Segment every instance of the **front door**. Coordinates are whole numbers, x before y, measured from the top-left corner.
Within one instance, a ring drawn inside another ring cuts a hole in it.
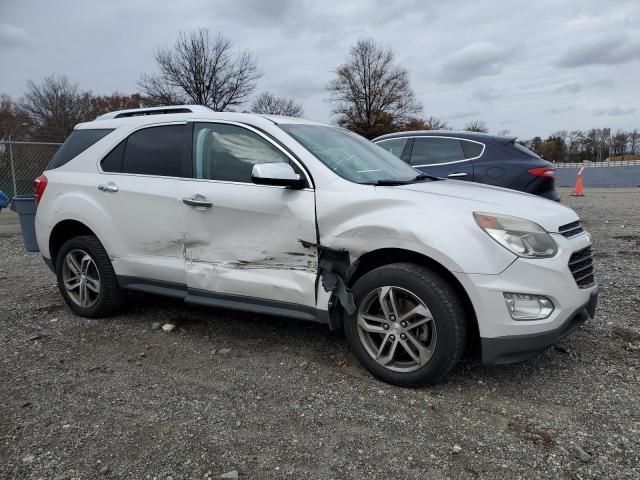
[[[181,181],[180,196],[183,200],[183,215],[186,221],[184,251],[186,263],[187,286],[195,294],[209,292],[310,306],[315,306],[315,286],[317,271],[317,252],[303,246],[301,240],[315,244],[316,238],[314,191],[310,188],[297,190],[280,187],[252,184],[251,177],[252,166],[259,163],[282,162],[295,163],[285,152],[260,133],[244,126],[228,123],[195,123],[193,127],[193,179]]]

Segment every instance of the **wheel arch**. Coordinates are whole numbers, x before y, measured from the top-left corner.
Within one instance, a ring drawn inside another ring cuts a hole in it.
[[[451,271],[434,259],[424,254],[410,250],[398,248],[382,248],[365,253],[359,257],[347,281],[348,288],[353,286],[357,280],[369,272],[377,268],[394,263],[408,262],[424,266],[434,271],[446,279],[453,288],[463,303],[468,330],[468,341],[467,350],[471,349],[475,352],[479,345],[479,330],[477,316],[472,302],[464,287]]]
[[[92,229],[80,221],[71,219],[67,219],[59,222],[53,228],[49,237],[49,252],[51,256],[52,265],[56,266],[57,255],[60,249],[65,242],[72,238],[83,235],[91,235],[98,238]]]

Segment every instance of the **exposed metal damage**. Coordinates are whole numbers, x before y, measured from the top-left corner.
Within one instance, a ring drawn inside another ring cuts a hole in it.
[[[335,249],[302,240],[298,240],[306,248],[317,248],[318,252],[318,275],[326,292],[332,292],[338,299],[341,305],[347,313],[351,314],[355,312],[355,304],[353,295],[349,290],[346,283],[350,270],[351,263],[349,252],[343,249]]]

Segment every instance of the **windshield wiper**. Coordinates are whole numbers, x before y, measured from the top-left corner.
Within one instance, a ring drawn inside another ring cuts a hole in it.
[[[413,181],[431,180],[433,181],[444,180],[444,178],[431,175],[423,173],[421,173],[414,178]]]
[[[391,186],[406,185],[422,181],[430,180],[431,181],[443,180],[443,178],[422,173],[411,179],[406,180],[390,179],[383,179],[371,182],[364,182],[367,184],[378,186]]]

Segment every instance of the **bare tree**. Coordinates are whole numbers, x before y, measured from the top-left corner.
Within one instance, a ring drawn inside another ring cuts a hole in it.
[[[38,138],[54,141],[63,141],[69,134],[77,123],[91,119],[91,92],[81,92],[77,84],[70,83],[66,76],[56,77],[50,76],[45,78],[41,84],[37,84],[29,80],[27,90],[18,107],[19,112],[29,118],[29,122],[38,132]]]
[[[379,46],[373,39],[360,39],[351,49],[347,61],[335,70],[335,77],[327,86],[330,95],[329,100],[333,105],[332,112],[337,118],[338,124],[369,138],[391,131],[405,124],[411,115],[419,113],[422,108],[409,84],[409,78],[407,70],[395,64],[393,50]]]
[[[304,113],[302,105],[296,102],[291,98],[284,96],[277,96],[270,92],[262,92],[254,101],[251,107],[251,111],[255,113],[263,114],[282,115],[294,117],[302,117]]]
[[[634,131],[629,132],[628,137],[629,135],[629,147],[631,155],[636,155],[636,151],[640,142],[640,134],[637,129],[632,130]]]
[[[173,48],[161,48],[154,54],[160,70],[158,75],[143,75],[139,84],[149,101],[156,104],[179,103],[186,101],[208,106],[217,111],[223,111],[243,104],[255,89],[257,80],[263,76],[252,53],[246,51],[234,54],[231,41],[218,34],[212,37],[208,29],[200,29],[189,33],[181,32]]]
[[[438,117],[434,116],[429,116],[426,121],[429,125],[431,130],[451,130],[451,126],[444,120]]]
[[[486,123],[486,122],[479,120],[473,120],[468,122],[465,126],[465,130],[467,131],[484,133],[488,133],[489,131],[488,127]]]

